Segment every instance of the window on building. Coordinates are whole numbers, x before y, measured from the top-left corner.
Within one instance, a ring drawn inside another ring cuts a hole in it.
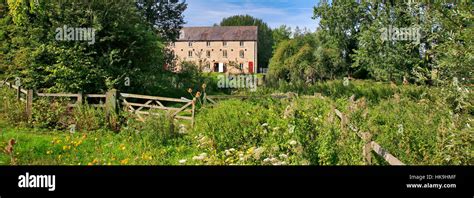
[[[244,47],[244,41],[240,41],[240,47]]]
[[[242,50],[240,50],[240,54],[239,52],[240,58],[244,58],[245,56],[245,52]]]
[[[228,54],[227,55],[227,50],[223,50],[223,57],[226,58],[227,58]]]
[[[209,42],[206,42],[206,46],[209,47],[211,46],[211,42],[207,41]]]
[[[192,42],[188,42],[188,46],[191,47],[193,46],[193,43]]]
[[[188,57],[191,58],[193,57],[193,51],[188,51]]]
[[[209,59],[211,55],[211,51],[208,50],[206,51],[206,55]]]
[[[224,48],[226,45],[227,47],[227,42],[225,40],[223,43]]]
[[[243,70],[244,66],[244,64],[242,63],[239,64],[239,69],[242,70]]]

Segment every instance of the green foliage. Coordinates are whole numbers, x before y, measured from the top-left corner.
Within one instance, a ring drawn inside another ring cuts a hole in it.
[[[50,100],[45,98],[36,100],[34,106],[32,114],[33,119],[32,124],[40,128],[53,129],[64,130],[69,128],[73,124],[73,120],[71,118],[72,113],[72,109],[67,108],[68,100],[62,99]]]
[[[286,25],[283,25],[278,28],[274,29],[273,28],[272,35],[274,42],[272,49],[275,51],[279,44],[284,41],[289,40],[292,35],[291,27],[287,27]]]
[[[260,19],[255,18],[249,15],[238,15],[225,18],[220,22],[220,26],[258,26],[258,62],[257,66],[261,68],[267,68],[269,64],[269,61],[272,56],[272,49],[274,42],[272,33],[272,29],[264,22]]]
[[[159,0],[140,0],[136,3],[139,10],[150,24],[150,25],[158,30],[162,38],[163,38],[167,41],[176,41],[179,35],[179,32],[182,28],[185,23],[183,14],[187,7],[186,1],[181,2],[177,1]]]
[[[0,87],[0,118],[8,121],[12,123],[21,123],[25,121],[26,121],[25,108],[26,106],[22,102],[17,100],[16,97],[16,93],[13,91],[5,87]]]
[[[314,17],[320,19],[320,33],[326,35],[336,52],[342,53],[342,59],[335,59],[343,62],[343,67],[349,70],[354,76],[362,78],[371,78],[382,81],[409,81],[421,84],[438,85],[446,85],[454,77],[459,78],[461,84],[472,84],[472,73],[468,68],[472,67],[473,57],[472,36],[473,30],[473,3],[461,2],[454,4],[445,3],[405,2],[368,2],[339,1],[330,3],[321,3],[315,8]],[[390,28],[409,28],[413,37],[407,40],[395,40],[389,35],[388,41],[381,38],[386,32],[393,33]]]
[[[91,93],[105,92],[108,88],[116,88],[128,92],[145,93],[156,90],[160,81],[169,82],[164,79],[171,74],[163,72],[164,56],[164,41],[144,17],[149,10],[138,9],[138,5],[131,1],[109,2],[99,1],[76,3],[71,2],[25,3],[34,1],[12,0],[8,4],[10,9],[9,16],[1,20],[2,25],[0,30],[2,43],[0,50],[0,70],[10,75],[21,77],[23,82],[28,88],[47,89],[56,92],[75,92],[79,91]],[[95,28],[95,43],[88,43],[88,41],[56,41],[57,29],[65,26],[72,28]],[[171,25],[166,27],[167,36],[177,31],[181,23],[173,19],[182,18],[182,10],[186,8],[185,4],[166,3],[161,12],[156,14],[164,17],[162,22]],[[130,79],[131,86],[125,86],[125,79]]]

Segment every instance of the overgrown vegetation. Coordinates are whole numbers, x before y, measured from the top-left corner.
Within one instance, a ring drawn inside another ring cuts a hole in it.
[[[290,99],[275,99],[271,97],[252,97],[247,100],[224,100],[213,106],[205,105],[198,111],[195,128],[191,129],[187,123],[173,122],[163,114],[147,118],[145,123],[139,122],[131,115],[121,115],[125,118],[118,133],[110,131],[103,118],[103,110],[85,106],[69,111],[63,108],[42,108],[35,117],[34,128],[15,126],[2,122],[2,144],[15,137],[19,153],[15,154],[16,164],[80,164],[84,165],[111,164],[148,164],[267,165],[363,165],[362,147],[365,143],[350,129],[354,128],[371,133],[373,139],[404,163],[416,165],[472,165],[473,136],[472,132],[473,118],[472,105],[457,112],[453,109],[442,90],[411,86],[396,86],[381,83],[377,84],[367,81],[356,81],[347,86],[340,82],[331,82],[318,84],[311,90],[325,90],[319,98],[304,98],[294,94]],[[349,117],[349,126],[341,128],[341,122],[335,114],[333,109],[339,109]],[[16,107],[2,100],[2,120],[7,120],[4,116],[14,115],[7,113]],[[385,161],[374,156],[374,165],[386,165]],[[3,163],[10,163],[8,155],[0,154]],[[76,132],[72,134],[68,126],[75,125]],[[50,107],[57,107],[58,104],[49,102]],[[8,123],[20,123],[14,119]],[[368,88],[367,84],[375,85]]]

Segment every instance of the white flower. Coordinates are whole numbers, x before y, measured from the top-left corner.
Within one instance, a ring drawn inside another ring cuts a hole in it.
[[[181,164],[185,164],[186,162],[186,160],[184,158],[183,160],[179,160],[180,165]]]
[[[288,157],[288,155],[284,154],[280,154],[279,157],[283,159],[287,159]]]
[[[260,159],[261,154],[265,151],[265,148],[261,147],[260,147],[256,149],[255,148],[254,154],[254,158],[256,159]]]
[[[268,123],[264,123],[263,125],[262,123],[262,127],[267,127],[268,125]]]
[[[236,149],[232,148],[228,150],[231,152],[234,152],[235,150]]]
[[[294,133],[296,126],[292,125],[289,125],[289,132],[290,134]]]
[[[199,161],[203,160],[207,157],[207,153],[203,153],[198,156],[195,156],[191,159]]]
[[[288,143],[293,146],[297,144],[298,143],[294,140],[292,140]]]

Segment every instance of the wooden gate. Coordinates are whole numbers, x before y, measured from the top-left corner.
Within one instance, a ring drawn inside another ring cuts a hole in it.
[[[188,120],[192,122],[190,123],[194,126],[195,100],[181,99],[163,97],[142,95],[125,93],[120,93],[120,99],[122,104],[126,109],[128,111],[133,113],[137,116],[139,120],[144,121],[143,115],[157,115],[149,110],[161,110],[165,111],[168,115],[174,119]]]

